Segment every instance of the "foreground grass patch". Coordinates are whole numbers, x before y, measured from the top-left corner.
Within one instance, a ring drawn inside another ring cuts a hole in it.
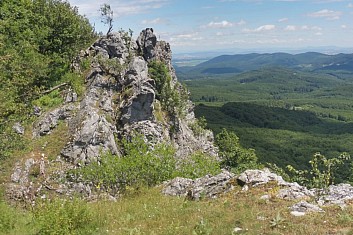
[[[263,200],[259,198],[265,194],[269,194],[275,189],[259,188],[254,188],[246,192],[241,191],[239,186],[235,190],[217,199],[203,199],[199,201],[190,201],[182,197],[175,197],[165,196],[160,193],[161,188],[127,188],[126,195],[116,201],[99,200],[92,202],[86,202],[79,200],[55,200],[50,204],[37,205],[32,212],[24,213],[6,206],[6,215],[0,216],[0,222],[5,222],[1,228],[0,234],[124,234],[157,234],[166,235],[193,234],[197,235],[204,234],[235,234],[235,228],[242,228],[241,234],[349,234],[353,234],[353,206],[349,205],[344,209],[337,207],[325,207],[325,213],[313,213],[300,217],[295,217],[290,214],[288,207],[296,202],[276,199]]]
[[[204,199],[200,201],[189,201],[184,198],[162,196],[158,188],[153,189],[145,189],[135,190],[131,193],[117,202],[101,201],[91,204],[98,213],[106,216],[106,226],[104,230],[109,234],[229,234],[233,234],[236,227],[242,228],[242,234],[326,234],[329,232],[336,234],[349,234],[351,226],[353,225],[353,207],[349,206],[344,210],[335,207],[325,208],[326,213],[309,214],[303,217],[295,217],[289,214],[288,207],[296,202],[273,199],[273,200],[266,201],[259,198],[265,193],[265,189],[256,189],[249,192],[241,192],[240,187],[234,191],[217,199],[211,200]]]

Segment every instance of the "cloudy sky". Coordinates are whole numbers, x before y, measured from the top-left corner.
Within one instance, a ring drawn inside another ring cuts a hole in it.
[[[157,36],[161,39],[170,42],[173,52],[179,53],[184,52],[219,50],[232,48],[253,49],[264,49],[268,48],[280,50],[327,46],[353,48],[353,0],[68,0],[71,4],[78,7],[80,13],[86,15],[95,26],[96,30],[106,32],[108,27],[101,23],[98,10],[102,4],[106,3],[110,5],[114,13],[114,30],[132,28],[135,38],[143,28],[152,27]]]

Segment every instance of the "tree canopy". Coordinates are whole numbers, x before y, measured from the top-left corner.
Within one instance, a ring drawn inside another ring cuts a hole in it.
[[[31,102],[39,96],[43,90],[47,89],[62,82],[65,77],[70,73],[70,65],[72,60],[78,53],[82,49],[86,47],[95,39],[96,35],[87,18],[78,14],[77,8],[70,5],[67,1],[57,0],[0,0],[0,7],[0,119],[1,139],[3,140],[9,137],[4,133],[6,126],[11,124],[11,121],[26,118],[26,114],[31,110]]]
[[[3,119],[14,113],[23,113],[22,108],[36,95],[42,90],[54,85],[60,81],[65,73],[69,72],[69,66],[71,61],[78,52],[85,46],[92,41],[95,36],[93,29],[86,18],[78,14],[77,8],[70,6],[69,2],[58,0],[22,0],[18,1],[8,0],[1,0],[0,5],[0,90],[1,94],[0,99],[0,117]]]

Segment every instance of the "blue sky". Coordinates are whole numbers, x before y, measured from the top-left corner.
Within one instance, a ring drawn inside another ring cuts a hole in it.
[[[353,0],[68,0],[71,4],[78,7],[80,13],[86,15],[95,26],[98,31],[106,32],[107,28],[100,21],[98,8],[104,3],[110,4],[114,12],[114,30],[132,28],[135,38],[141,30],[147,27],[152,27],[157,36],[170,43],[174,53],[201,51],[224,50],[231,48],[240,48],[246,50],[276,50],[280,51],[313,47],[338,47],[353,48]]]

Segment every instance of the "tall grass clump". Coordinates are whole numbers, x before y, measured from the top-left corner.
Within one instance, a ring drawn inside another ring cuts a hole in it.
[[[33,213],[35,231],[36,230],[36,234],[42,235],[49,234],[61,235],[86,234],[96,234],[99,226],[99,218],[94,213],[88,206],[87,202],[79,199],[75,199],[71,200],[67,199],[55,199],[51,201],[47,201],[39,202],[35,207]]]

